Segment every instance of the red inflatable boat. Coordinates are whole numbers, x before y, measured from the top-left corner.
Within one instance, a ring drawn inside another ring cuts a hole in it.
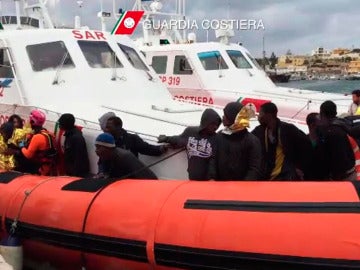
[[[274,269],[302,269],[306,270],[323,269],[360,269],[360,183],[344,182],[212,182],[145,180],[122,180],[111,182],[101,180],[64,177],[46,177],[22,174],[15,172],[1,172],[0,177],[0,211],[2,236],[11,231],[23,240],[25,259],[30,262],[48,263],[58,269],[80,269],[84,266],[86,270],[139,269]]]

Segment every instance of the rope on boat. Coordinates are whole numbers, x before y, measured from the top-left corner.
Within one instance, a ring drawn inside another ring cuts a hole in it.
[[[310,100],[308,100],[305,106],[302,108],[291,117],[291,119],[293,119],[306,108],[307,109],[309,109],[309,106],[312,101]]]
[[[110,181],[106,182],[102,188],[97,192],[91,200],[86,210],[83,222],[81,234],[85,234],[86,225],[89,213],[93,204],[102,191],[106,189],[107,187],[113,183],[121,180],[126,179],[135,173],[137,173],[154,166],[178,154],[184,151],[185,149],[186,148],[181,148],[181,149],[169,155],[168,155],[161,159],[146,166],[145,166],[138,170],[134,172],[132,172],[120,178],[119,178],[110,179]],[[86,260],[84,252],[81,252],[82,268],[82,270],[86,270]]]
[[[20,217],[22,210],[25,205],[26,200],[27,200],[32,192],[36,189],[43,184],[47,182],[55,179],[55,177],[50,177],[34,186],[31,190],[25,190],[24,195],[25,193],[25,196],[19,208],[18,212],[11,225],[10,231],[10,235],[14,235],[16,232],[18,221]]]

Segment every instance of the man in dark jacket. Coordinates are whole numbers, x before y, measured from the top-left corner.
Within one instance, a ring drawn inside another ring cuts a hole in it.
[[[96,149],[96,153],[100,159],[106,161],[109,166],[105,168],[108,170],[104,172],[105,177],[117,178],[140,179],[157,179],[156,175],[129,151],[120,148],[116,148],[115,141],[112,135],[108,133],[101,133],[96,139],[95,143]]]
[[[188,158],[188,171],[190,180],[208,180],[209,178],[208,171],[209,161],[215,150],[215,139],[216,131],[221,123],[221,119],[215,110],[208,108],[203,112],[200,123],[200,126],[188,127],[180,135],[168,137],[164,135],[160,135],[158,139],[158,143],[169,143],[172,147],[177,148],[186,147],[186,150]]]
[[[258,180],[262,178],[262,174],[261,167],[262,161],[260,144],[257,138],[252,134],[248,132],[250,113],[250,109],[237,102],[231,102],[225,106],[224,110],[223,123],[226,128],[216,135],[216,151],[213,158],[210,160],[209,172],[210,179],[221,181],[232,180]]]
[[[301,180],[307,177],[310,159],[309,158],[312,152],[310,141],[304,133],[294,125],[280,121],[277,117],[278,109],[274,103],[269,102],[264,104],[260,107],[258,118],[260,125],[255,128],[252,132],[260,141],[264,158],[265,179],[272,180]]]
[[[131,151],[137,158],[139,153],[144,155],[155,156],[159,156],[166,152],[167,148],[165,145],[152,145],[148,143],[141,139],[138,135],[129,133],[124,129],[122,127],[123,124],[121,118],[115,116],[108,118],[105,130],[113,136],[115,140],[116,147]]]
[[[81,131],[75,126],[75,118],[71,113],[62,114],[58,121],[60,128],[65,130],[64,137],[65,135],[64,148],[64,167],[66,175],[72,176],[85,177],[88,175],[90,170],[89,165],[89,159],[85,140],[83,136]]]
[[[325,161],[329,173],[328,178],[334,180],[349,180],[354,181],[356,180],[355,163],[354,153],[349,141],[346,127],[342,126],[341,121],[336,118],[337,112],[336,104],[331,101],[326,101],[320,105],[320,113],[321,123],[318,130],[319,135],[319,140],[323,145]]]

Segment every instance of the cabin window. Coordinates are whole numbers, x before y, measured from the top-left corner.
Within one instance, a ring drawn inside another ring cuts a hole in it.
[[[175,55],[173,75],[174,74],[179,74],[183,75],[192,74],[193,72],[186,57],[183,55],[177,55],[176,57]]]
[[[248,53],[245,54],[248,56],[248,57],[257,68],[262,70],[262,68],[253,56]]]
[[[134,68],[142,70],[149,71],[149,69],[146,65],[142,60],[136,51],[132,48],[122,44],[118,44],[120,48],[127,58],[129,62],[133,65]]]
[[[228,50],[226,51],[228,55],[232,61],[235,66],[240,69],[248,69],[252,68],[251,64],[249,63],[245,57],[240,51],[234,50]]]
[[[95,68],[122,68],[123,66],[117,57],[115,53],[110,47],[107,42],[103,41],[87,41],[79,40],[78,43],[90,67]]]
[[[0,49],[0,78],[14,78],[14,76],[10,63],[8,55],[8,51],[5,49]]]
[[[75,66],[69,53],[63,41],[52,42],[39,44],[30,45],[26,46],[26,48],[32,67],[34,71],[53,70],[60,67],[65,68],[74,68]]]
[[[228,69],[228,67],[226,63],[221,55],[219,51],[207,51],[209,52],[204,52],[198,53],[198,56],[201,62],[201,63],[205,70],[213,70]]]
[[[152,66],[156,73],[159,74],[164,74],[166,73],[167,65],[167,60],[168,60],[167,56],[153,56],[152,59]]]

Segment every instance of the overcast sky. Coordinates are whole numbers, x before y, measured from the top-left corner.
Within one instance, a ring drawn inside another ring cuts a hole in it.
[[[353,48],[360,47],[360,0],[354,0],[192,0],[187,2],[186,14],[189,19],[195,19],[200,22],[203,18],[210,19],[235,19],[249,19],[262,20],[266,30],[235,31],[235,36],[232,41],[241,42],[257,57],[262,54],[262,40],[265,35],[265,49],[268,57],[273,51],[278,55],[285,54],[289,48],[294,54],[309,54],[312,49],[321,46],[330,49],[340,47]],[[73,17],[78,14],[82,14],[84,24],[100,29],[100,22],[95,15],[100,9],[100,0],[84,0],[83,8],[79,9],[76,0],[49,0],[51,13],[57,21],[68,25],[73,23]],[[127,0],[115,0],[117,8],[131,9],[133,1]],[[112,0],[103,0],[103,6],[105,11],[112,11]],[[199,41],[206,41],[206,32],[202,30],[196,33]],[[175,1],[165,0],[163,4],[165,9],[170,9]],[[109,20],[108,30],[112,29],[115,21]],[[209,32],[210,41],[215,39],[214,33]],[[11,0],[3,0],[2,2],[8,2]]]

